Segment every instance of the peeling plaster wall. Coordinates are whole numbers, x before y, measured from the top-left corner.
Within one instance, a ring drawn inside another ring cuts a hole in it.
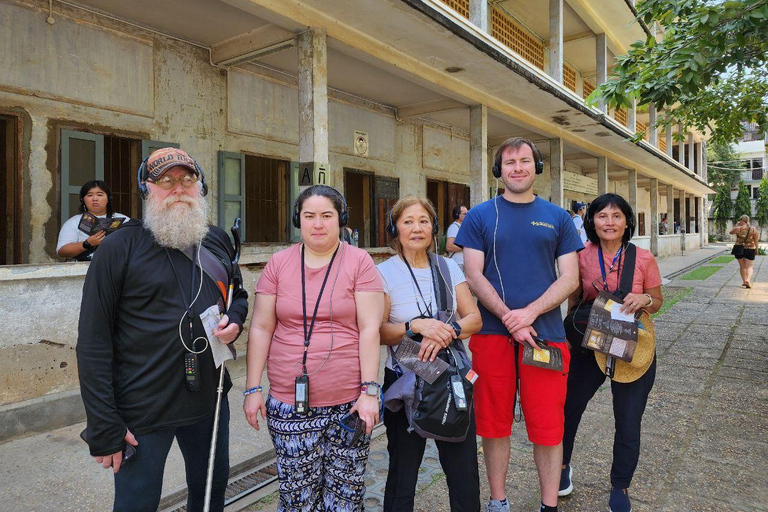
[[[54,254],[61,221],[59,217],[60,129],[65,128],[133,138],[175,142],[190,153],[207,172],[212,210],[216,212],[218,151],[242,152],[294,161],[298,160],[298,92],[296,87],[248,71],[231,70],[227,73],[210,65],[207,50],[59,5],[54,26],[45,24],[47,4],[31,2],[0,3],[0,20],[7,29],[0,37],[17,54],[14,61],[7,51],[0,59],[8,73],[0,73],[0,108],[19,109],[29,116],[22,145],[29,148],[23,163],[25,213],[29,219],[25,243],[31,265],[0,267],[0,320],[13,328],[0,344],[0,373],[6,386],[0,394],[0,406],[77,388],[77,370],[74,356],[82,286],[87,264],[62,263]],[[426,176],[468,183],[468,141],[436,130],[429,152],[445,156],[430,161],[429,169],[422,165],[423,125],[416,123],[399,123],[386,111],[332,98],[329,105],[329,138],[332,184],[342,187],[344,167],[373,171],[379,176],[400,177],[400,194],[426,194]],[[267,257],[277,246],[263,254],[256,248],[244,248],[245,282],[252,289]],[[353,145],[355,129],[369,133],[369,157],[355,156]],[[31,65],[45,69],[44,78],[32,80],[29,74]],[[34,320],[21,327],[19,319],[30,319],[30,311],[35,311]]]

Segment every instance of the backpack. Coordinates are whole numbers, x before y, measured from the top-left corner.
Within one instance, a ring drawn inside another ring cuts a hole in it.
[[[440,351],[436,357],[448,364],[448,368],[431,383],[410,371],[405,371],[386,392],[384,398],[386,407],[394,412],[404,407],[408,424],[408,432],[415,432],[422,437],[450,442],[460,442],[466,439],[473,413],[473,389],[474,373],[468,374],[471,370],[471,364],[462,341],[455,339],[449,348]],[[433,279],[438,283],[438,319],[447,322],[455,317],[453,297],[447,290],[453,288],[450,272],[445,258],[431,254]],[[456,393],[460,389],[454,389],[454,385],[461,386],[464,396],[464,407],[459,407],[460,399]]]

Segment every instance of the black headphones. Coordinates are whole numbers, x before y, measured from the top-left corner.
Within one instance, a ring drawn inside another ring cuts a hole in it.
[[[399,233],[396,224],[393,220],[392,213],[392,209],[390,209],[388,216],[388,222],[386,228],[386,232],[390,237],[392,239],[396,239],[399,235]],[[437,217],[433,215],[432,222],[432,237],[437,237],[439,229],[438,228]]]
[[[533,153],[535,161],[535,173],[538,175],[543,173],[543,158],[541,153],[534,143],[525,139],[521,140],[530,147]],[[494,164],[492,169],[492,173],[495,178],[501,178],[501,166],[502,148],[507,149],[509,146],[504,143],[497,151],[494,160]]]
[[[149,156],[143,159],[137,173],[138,190],[142,199],[146,199],[149,195],[149,189],[147,185],[148,174],[147,169],[147,163]],[[194,164],[199,174],[202,187],[201,196],[207,196],[208,192],[208,188],[204,173],[202,169],[197,162],[197,161],[193,159]]]
[[[584,225],[584,229],[587,234],[591,231],[595,231],[596,229],[593,222],[594,216],[597,212],[592,212],[594,203],[590,203],[586,213],[583,220]],[[632,214],[626,219],[627,225],[626,229],[628,230],[629,234],[628,241],[634,236],[636,226],[634,210],[633,211],[630,205],[630,209]]]
[[[343,206],[342,210],[339,214],[339,227],[341,228],[345,227],[348,223],[349,218],[347,202],[344,196],[340,191],[333,187],[328,185],[314,185],[312,188],[324,187],[333,191],[339,198]],[[299,201],[301,194],[296,200],[294,204],[292,219],[292,225],[299,230],[301,226],[300,219]],[[315,194],[310,194],[306,197],[310,197]]]

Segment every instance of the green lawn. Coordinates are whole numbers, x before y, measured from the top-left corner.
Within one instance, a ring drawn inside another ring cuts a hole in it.
[[[653,319],[663,314],[676,303],[690,294],[693,288],[683,287],[671,287],[667,286],[662,288],[664,300],[662,307],[658,312],[652,315]]]
[[[725,255],[727,256],[720,256],[710,261],[709,263],[714,264],[726,264],[732,262],[734,259],[734,257],[730,255]]]
[[[704,280],[712,275],[722,268],[721,266],[703,266],[695,269],[684,275],[679,279],[686,280]]]

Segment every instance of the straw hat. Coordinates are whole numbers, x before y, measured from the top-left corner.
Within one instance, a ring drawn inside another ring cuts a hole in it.
[[[632,382],[640,378],[649,368],[654,360],[655,350],[655,329],[648,313],[644,310],[638,322],[638,342],[631,362],[626,362],[614,357],[615,370],[613,380],[622,383],[627,383]],[[595,358],[602,371],[605,372],[606,362],[606,354],[595,352]]]

